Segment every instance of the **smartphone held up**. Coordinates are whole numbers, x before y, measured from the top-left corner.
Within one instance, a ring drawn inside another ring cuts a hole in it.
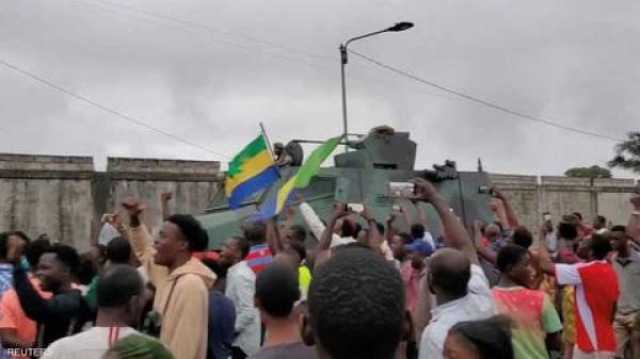
[[[389,182],[388,187],[389,197],[406,198],[411,198],[415,197],[416,188],[414,183],[408,182]]]

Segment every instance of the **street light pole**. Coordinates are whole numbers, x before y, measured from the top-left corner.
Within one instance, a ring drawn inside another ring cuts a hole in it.
[[[373,32],[352,38],[341,44],[339,48],[341,59],[341,77],[342,99],[343,132],[343,138],[345,142],[345,152],[348,152],[348,126],[347,111],[346,90],[345,69],[348,62],[348,48],[349,44],[355,41],[387,32],[398,32],[407,30],[413,27],[413,23],[407,22],[400,22],[389,28],[382,30]]]
[[[342,101],[342,106],[343,128],[343,140],[345,143],[345,153],[348,152],[348,141],[347,134],[348,129],[347,110],[346,93],[345,72],[345,68],[348,61],[348,57],[347,48],[346,44],[340,44],[341,62],[341,79]]]

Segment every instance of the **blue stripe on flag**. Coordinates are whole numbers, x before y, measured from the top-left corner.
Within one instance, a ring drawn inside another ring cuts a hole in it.
[[[243,201],[254,193],[276,182],[279,178],[279,174],[277,168],[272,166],[266,169],[258,175],[239,185],[235,188],[228,199],[229,206],[233,209],[239,208],[242,204]]]
[[[256,213],[255,213],[250,217],[250,221],[255,222],[262,221],[266,221],[274,217],[278,214],[277,209],[277,196],[280,191],[275,191],[273,194],[266,198],[264,202],[260,205]],[[292,190],[285,202],[285,208],[291,205],[295,197],[296,190]]]

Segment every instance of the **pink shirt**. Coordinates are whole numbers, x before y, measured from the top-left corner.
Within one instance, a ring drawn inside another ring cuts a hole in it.
[[[0,300],[0,329],[12,329],[16,331],[17,338],[26,343],[35,343],[37,332],[37,324],[26,315],[23,310],[19,301],[17,294],[14,289],[10,289],[3,294]],[[40,284],[38,280],[30,276],[30,279],[34,287],[43,298],[48,299],[53,295],[49,292],[40,291]]]
[[[412,267],[410,261],[405,261],[401,266],[401,276],[403,280],[405,286],[406,302],[406,309],[413,313],[415,309],[417,304],[420,287],[420,281],[424,274],[424,270],[417,270]]]

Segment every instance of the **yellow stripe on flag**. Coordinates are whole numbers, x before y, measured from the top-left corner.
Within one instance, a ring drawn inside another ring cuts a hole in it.
[[[242,171],[235,176],[227,178],[225,182],[225,193],[229,196],[234,189],[239,185],[256,176],[263,172],[266,169],[273,165],[273,160],[269,152],[265,150],[249,160],[242,165]]]
[[[278,192],[277,196],[277,200],[276,213],[280,213],[280,212],[284,207],[289,196],[289,195],[293,189],[296,181],[296,176],[294,176],[288,180]]]

